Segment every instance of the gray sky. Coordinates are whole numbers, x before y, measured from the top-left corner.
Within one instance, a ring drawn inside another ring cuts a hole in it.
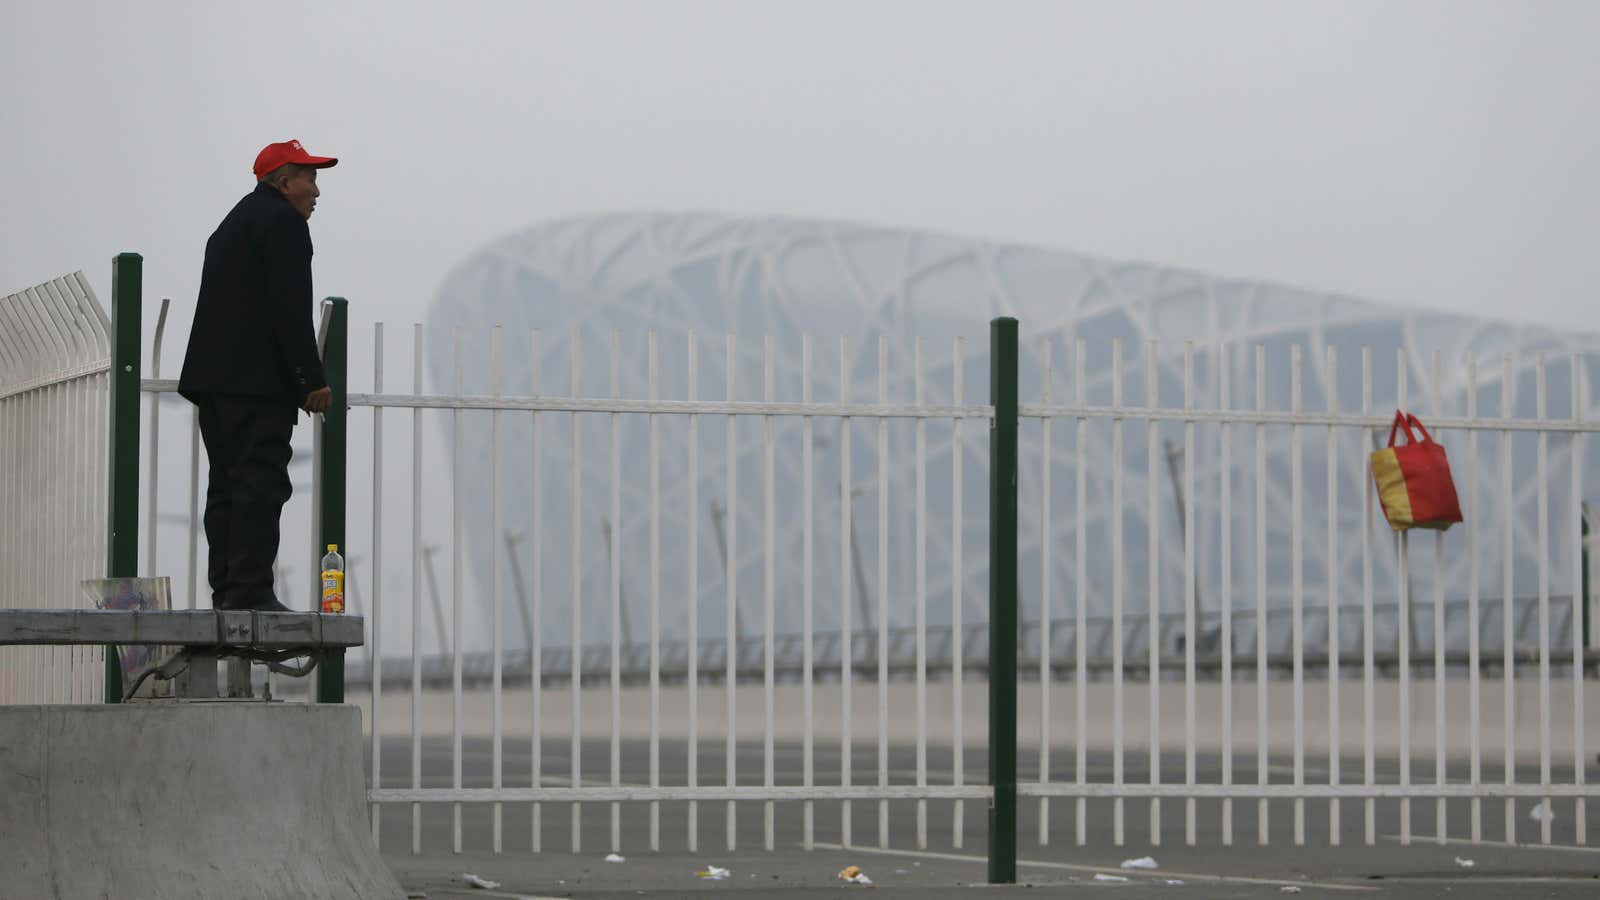
[[[91,3],[7,1],[0,8],[0,117],[7,135],[0,174],[0,291],[7,292],[82,267],[108,302],[109,258],[123,248],[147,255],[146,297],[176,300],[166,364],[180,361],[206,236],[252,183],[249,166],[262,144],[296,136],[313,152],[339,156],[313,223],[318,293],[350,296],[356,322],[416,320],[451,264],[498,235],[552,218],[617,209],[695,209],[840,218],[1030,243],[1280,281],[1402,303],[1593,329],[1590,294],[1600,272],[1600,183],[1588,169],[1600,155],[1593,86],[1600,84],[1600,3],[937,3],[933,2],[339,3]]]

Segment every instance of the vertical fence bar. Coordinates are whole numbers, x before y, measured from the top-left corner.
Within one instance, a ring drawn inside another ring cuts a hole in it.
[[[113,258],[111,365],[109,383],[109,486],[107,496],[107,577],[133,577],[137,575],[139,478],[138,467],[139,441],[139,411],[142,268],[142,255],[124,252]],[[104,653],[104,702],[121,703],[123,682],[116,647],[108,645]]]
[[[1257,702],[1257,781],[1262,788],[1268,784],[1267,681],[1267,639],[1266,558],[1266,482],[1265,425],[1259,419],[1255,424],[1254,492],[1255,508],[1255,554],[1256,634],[1255,639]],[[1258,344],[1255,348],[1255,408],[1258,413],[1266,411],[1265,347]],[[1258,799],[1258,843],[1265,847],[1269,841],[1268,800],[1264,796]]]
[[[1482,842],[1482,799],[1477,795],[1482,783],[1481,747],[1482,741],[1481,683],[1480,586],[1480,555],[1478,518],[1481,511],[1478,502],[1478,429],[1468,429],[1468,470],[1467,503],[1464,511],[1467,522],[1469,579],[1468,594],[1469,643],[1469,707],[1470,780],[1474,795],[1471,801],[1471,841]],[[1466,416],[1470,421],[1477,418],[1478,369],[1475,355],[1469,353],[1467,360]]]
[[[35,536],[36,549],[30,557],[37,568],[42,590],[49,590],[51,583],[50,573],[56,570],[56,557],[60,541],[55,513],[60,506],[59,489],[47,480],[41,479],[40,496],[43,502],[36,508],[43,511],[31,530]],[[59,385],[48,385],[41,388],[41,427],[32,434],[43,464],[33,471],[43,472],[57,457],[59,436],[52,420],[58,404]],[[40,673],[41,696],[45,703],[59,702],[60,647],[46,646],[41,648]],[[35,291],[28,291],[36,324],[42,336],[42,341],[51,351],[56,365],[65,367],[67,358],[59,339],[47,321],[49,313]]]
[[[491,513],[491,588],[492,668],[491,701],[492,735],[491,762],[492,768],[491,785],[498,792],[503,786],[503,597],[503,580],[500,547],[505,533],[499,480],[500,464],[501,409],[491,411],[491,447],[489,481]],[[497,400],[502,394],[502,326],[496,323],[491,332],[490,363],[493,395]],[[497,801],[492,804],[492,845],[494,854],[503,852],[503,804]]]
[[[186,571],[188,575],[187,608],[191,610],[196,609],[200,574],[198,566],[198,538],[201,520],[199,478],[200,440],[198,420],[198,407],[190,406],[190,458],[187,542],[187,566]]]
[[[609,415],[610,504],[608,554],[610,605],[610,784],[615,789],[621,786],[620,738],[621,734],[621,669],[620,648],[622,625],[621,570],[620,562],[623,533],[621,514],[620,414],[614,412]],[[617,400],[621,397],[620,369],[621,364],[620,333],[616,328],[610,332],[610,396]],[[610,846],[613,854],[621,851],[621,804],[614,800],[610,805]]]
[[[763,783],[768,789],[775,785],[774,741],[776,720],[775,673],[775,579],[776,551],[774,425],[773,417],[768,414],[762,416],[763,436],[763,680],[764,706],[763,737]],[[774,403],[774,339],[769,333],[763,339],[763,400],[768,404]],[[770,799],[763,802],[764,847],[770,852],[775,846],[775,803]]]
[[[888,786],[888,720],[889,710],[888,687],[888,470],[889,462],[888,439],[888,420],[880,412],[878,416],[877,505],[877,559],[878,589],[877,593],[878,733],[878,782],[881,789]],[[878,345],[878,405],[886,405],[888,400],[888,339],[880,335]],[[879,846],[886,849],[889,844],[889,812],[887,800],[879,800]]]
[[[1376,725],[1373,554],[1374,491],[1363,490],[1361,538],[1362,542],[1362,574],[1363,588],[1362,611],[1364,750],[1363,759],[1363,781],[1370,790],[1376,783],[1375,753]],[[1361,408],[1363,416],[1369,420],[1372,415],[1372,356],[1370,348],[1363,346],[1361,360],[1362,383]],[[1375,799],[1369,796],[1364,801],[1364,843],[1371,847],[1376,841]],[[1376,442],[1371,426],[1361,430],[1361,448],[1366,460],[1363,466],[1364,484],[1374,483],[1368,451]]]
[[[149,392],[149,451],[148,490],[149,504],[146,512],[147,538],[146,570],[152,577],[158,570],[158,553],[159,459],[160,437],[160,392]],[[153,379],[160,379],[161,350],[170,299],[164,298],[161,302],[152,350],[151,365],[151,375]]]
[[[726,710],[725,762],[726,782],[729,787],[736,786],[736,683],[738,656],[737,546],[739,532],[737,510],[737,457],[736,418],[730,414],[726,419],[726,452],[727,546],[725,564],[726,613],[725,626],[725,688]],[[736,400],[735,378],[737,366],[735,335],[725,334],[726,374],[726,397],[730,402]],[[726,841],[728,852],[736,849],[736,801],[728,800],[726,806]]]
[[[926,620],[927,578],[926,417],[918,416],[915,421],[915,599],[914,618],[916,649],[915,654],[916,732],[916,783],[919,788],[927,787],[927,679]],[[916,406],[925,404],[923,365],[923,340],[919,335],[914,342],[914,395]],[[927,848],[927,800],[919,797],[916,803],[916,846],[920,851]]]
[[[699,785],[699,660],[700,654],[699,631],[699,608],[700,604],[698,530],[699,516],[699,415],[691,413],[688,417],[687,477],[688,487],[688,526],[686,558],[688,562],[687,621],[688,665],[687,671],[688,711],[686,746],[687,762],[686,781],[691,790]],[[687,336],[687,399],[691,401],[698,399],[699,363],[697,334],[691,330]],[[690,853],[698,851],[698,802],[690,799],[687,810],[687,847]]]
[[[964,570],[963,457],[964,419],[958,416],[952,419],[951,610],[952,622],[951,655],[952,677],[952,776],[954,786],[964,785],[964,733],[963,660],[964,640],[963,619],[964,597]],[[958,336],[953,339],[952,362],[952,403],[959,408],[964,402],[964,339]],[[952,821],[952,847],[962,849],[964,842],[964,800],[953,800]],[[841,554],[841,573],[845,571]]]
[[[1582,785],[1587,762],[1584,746],[1584,638],[1587,632],[1582,611],[1589,602],[1584,581],[1584,431],[1573,431],[1573,489],[1570,515],[1573,528],[1573,602],[1571,606],[1571,637],[1573,643],[1573,785]],[[1584,419],[1584,381],[1582,377],[1582,356],[1574,353],[1571,357],[1571,396],[1573,400],[1573,424],[1581,424]],[[1582,796],[1573,799],[1573,819],[1579,846],[1589,843],[1589,826]]]
[[[463,555],[461,500],[463,449],[461,437],[461,408],[452,409],[451,435],[452,447],[452,487],[451,491],[452,523],[452,639],[451,646],[452,670],[452,787],[459,790],[463,786],[462,755],[463,711],[462,627]],[[453,393],[461,397],[463,388],[460,329],[452,330]],[[452,851],[458,854],[462,851],[462,806],[455,801],[452,805]]]
[[[1112,419],[1112,527],[1112,626],[1113,722],[1112,729],[1113,751],[1113,781],[1116,795],[1113,801],[1113,843],[1122,847],[1125,837],[1125,807],[1122,791],[1125,775],[1124,742],[1124,656],[1123,629],[1124,589],[1123,481],[1124,473],[1123,446],[1123,418],[1119,415]],[[1122,344],[1120,338],[1112,341],[1112,408],[1121,410],[1123,402]]]
[[[22,445],[14,435],[17,406],[24,400],[19,394],[0,400],[0,471],[15,471],[20,469],[17,457]],[[21,700],[15,681],[15,669],[20,651],[10,648],[0,660],[0,696],[11,702]],[[0,514],[8,521],[14,521],[19,487],[13,479],[0,479]],[[0,375],[4,375],[7,370],[24,371],[19,360],[15,359],[9,329],[0,328]],[[0,541],[0,569],[20,581],[15,561],[14,541]],[[0,303],[0,323],[4,322],[6,304]]]
[[[1074,542],[1075,596],[1074,622],[1075,684],[1075,778],[1080,790],[1087,784],[1087,682],[1087,508],[1086,499],[1087,435],[1088,419],[1080,413],[1086,408],[1086,341],[1079,336],[1074,344],[1074,401],[1080,414],[1074,421],[1075,531]],[[1088,833],[1086,797],[1080,795],[1076,800],[1076,837],[1078,846],[1086,846]]]
[[[1551,708],[1550,685],[1551,675],[1549,621],[1549,480],[1548,461],[1548,433],[1542,427],[1548,415],[1545,355],[1541,351],[1536,362],[1536,417],[1540,420],[1541,428],[1537,433],[1537,540],[1539,567],[1538,578],[1540,753],[1540,787],[1548,787],[1551,781]],[[1543,794],[1540,798],[1540,840],[1542,844],[1550,844],[1553,813],[1552,799]]]
[[[372,630],[372,646],[369,654],[371,757],[371,784],[373,788],[382,788],[381,749],[382,621],[383,590],[382,579],[382,545],[383,447],[382,406],[373,406],[372,473],[372,600],[371,604]],[[374,324],[374,368],[373,391],[379,394],[383,392],[383,322]],[[381,804],[371,803],[370,811],[372,833],[375,844],[380,843]]]
[[[42,479],[40,512],[33,528],[38,548],[31,558],[35,561],[44,591],[52,587],[51,573],[59,571],[57,559],[62,540],[58,511],[61,507],[61,489],[47,479]],[[41,388],[43,414],[40,429],[34,433],[34,443],[38,446],[43,464],[35,472],[43,472],[58,458],[62,434],[53,420],[60,405],[61,385],[55,384]],[[36,323],[54,354],[56,366],[68,366],[68,357],[59,335],[53,326],[46,298],[40,297],[37,291],[29,291]],[[43,648],[41,676],[43,700],[48,703],[60,702],[61,696],[62,647],[47,646]]]
[[[1433,609],[1434,679],[1435,685],[1435,784],[1442,792],[1447,779],[1446,750],[1446,724],[1445,643],[1443,531],[1434,534]],[[1430,399],[1431,413],[1436,419],[1443,415],[1441,396],[1441,356],[1436,350],[1431,357]],[[1446,797],[1438,796],[1435,803],[1436,843],[1445,845],[1448,835]]]
[[[1409,534],[1401,531],[1397,536],[1398,570],[1397,637],[1398,672],[1397,699],[1399,742],[1399,781],[1402,787],[1409,788],[1411,784],[1411,683],[1412,615],[1410,589]],[[1407,377],[1408,371],[1405,351],[1401,348],[1396,355],[1397,379],[1397,410],[1405,410],[1407,403]],[[1409,845],[1411,838],[1411,797],[1403,796],[1400,801],[1401,833],[1401,845]]]
[[[338,545],[347,561],[352,556],[346,541],[348,372],[348,305],[344,298],[330,297],[324,300],[329,309],[324,349],[324,370],[332,395],[329,407],[321,416],[320,439],[320,546]],[[345,651],[342,647],[323,650],[316,681],[318,703],[343,703],[345,699]],[[308,562],[315,567],[318,563],[315,559]]]
[[[1016,797],[1016,659],[1018,594],[1017,565],[1018,322],[1004,316],[991,322],[991,386],[995,417],[991,434],[990,523],[990,651],[989,776],[995,794],[989,810],[988,881],[996,885],[1016,882],[1017,820]]]
[[[536,409],[531,413],[530,478],[530,569],[532,581],[530,592],[529,642],[530,654],[530,787],[542,787],[543,769],[542,697],[543,685],[543,597],[542,538],[543,505],[542,476],[543,463],[542,446],[542,420]],[[530,334],[530,395],[536,397],[542,393],[542,332],[534,328]],[[530,809],[530,850],[534,853],[542,853],[542,805],[535,800]]]
[[[1220,491],[1219,496],[1220,530],[1220,636],[1221,672],[1219,685],[1222,723],[1221,782],[1225,789],[1221,807],[1222,842],[1225,847],[1233,844],[1233,801],[1227,789],[1234,784],[1233,733],[1233,630],[1232,609],[1234,605],[1232,540],[1234,528],[1232,512],[1232,431],[1230,422],[1224,419],[1219,425],[1220,460],[1219,465]],[[1231,387],[1232,365],[1228,344],[1224,341],[1218,345],[1217,372],[1220,411],[1231,412]]]
[[[1039,779],[1040,786],[1050,783],[1051,710],[1050,697],[1051,671],[1050,667],[1051,627],[1050,549],[1052,545],[1051,512],[1051,470],[1053,421],[1049,415],[1042,415],[1041,420],[1040,488],[1039,499],[1040,521],[1040,550],[1039,673],[1040,721],[1038,753]],[[1049,405],[1053,370],[1051,357],[1052,341],[1046,336],[1040,347],[1041,384],[1040,403]],[[1038,799],[1038,842],[1041,847],[1049,844],[1049,798],[1041,795]]]
[[[803,654],[802,667],[803,760],[802,785],[808,788],[814,786],[813,618],[814,514],[814,429],[812,416],[807,415],[802,418],[802,629]],[[812,403],[812,337],[807,333],[802,336],[802,403]],[[814,849],[815,802],[808,798],[803,805],[803,847],[808,850]]]
[[[1330,785],[1337,786],[1341,784],[1340,671],[1341,628],[1339,616],[1341,563],[1338,538],[1339,525],[1338,444],[1336,427],[1330,424],[1327,433],[1326,465],[1327,469],[1327,576],[1328,716],[1329,729],[1328,744]],[[1339,413],[1337,351],[1331,346],[1326,349],[1326,365],[1324,382],[1328,412],[1331,418]],[[1341,799],[1334,795],[1329,800],[1329,846],[1338,846],[1341,842]]]
[[[411,410],[412,442],[411,593],[412,597],[411,610],[411,789],[421,790],[421,724],[422,716],[421,629],[422,561],[424,553],[421,524],[423,503],[422,484],[422,453],[421,406]],[[413,396],[421,397],[423,385],[423,326],[416,322],[413,326]],[[417,856],[421,851],[421,804],[414,801],[411,805],[412,853]]]
[[[847,788],[852,784],[852,702],[854,659],[850,565],[853,550],[852,527],[852,480],[851,417],[845,416],[840,419],[840,482],[839,605],[841,649],[840,654],[840,765],[841,785]],[[839,340],[839,403],[848,404],[850,395],[850,370],[847,338],[841,336]],[[853,844],[851,800],[846,799],[841,802],[841,845],[847,848]]]
[[[1197,611],[1198,597],[1196,585],[1194,464],[1195,424],[1193,418],[1186,418],[1184,425],[1183,511],[1184,568],[1185,696],[1185,784],[1192,789],[1196,782],[1196,746],[1197,742],[1195,645],[1197,638]],[[1185,411],[1191,413],[1194,405],[1194,346],[1192,340],[1185,342],[1183,400]],[[1197,840],[1196,801],[1192,795],[1185,798],[1185,840],[1187,845],[1194,846]]]
[[[582,445],[579,413],[573,412],[571,416],[571,459],[570,463],[571,499],[569,528],[570,536],[570,673],[569,680],[571,719],[569,754],[570,785],[574,788],[581,788],[582,754],[582,573]],[[581,328],[574,323],[570,339],[570,392],[573,399],[581,397]],[[582,803],[574,802],[570,808],[570,844],[573,854],[581,853]]]
[[[1304,635],[1304,603],[1303,560],[1304,552],[1302,435],[1300,424],[1293,424],[1291,428],[1291,571],[1293,698],[1293,738],[1294,742],[1293,775],[1295,788],[1303,788],[1305,773]],[[1291,347],[1291,411],[1298,416],[1301,410],[1302,376],[1302,347],[1296,344]],[[1305,799],[1297,795],[1294,801],[1294,842],[1297,847],[1305,844]]]
[[[1511,431],[1502,428],[1500,436],[1502,515],[1502,596],[1504,721],[1504,781],[1508,788],[1516,783],[1516,739],[1515,655],[1515,639],[1513,518],[1515,510],[1512,476],[1513,439]],[[1512,355],[1506,352],[1502,357],[1502,373],[1500,417],[1508,420],[1514,413]],[[1508,793],[1504,805],[1505,839],[1508,844],[1516,843],[1515,798]]]
[[[1147,341],[1145,359],[1147,467],[1146,478],[1147,592],[1147,669],[1149,741],[1148,756],[1150,785],[1159,785],[1161,781],[1160,699],[1160,596],[1161,564],[1160,519],[1157,512],[1158,462],[1160,450],[1159,426],[1155,416],[1159,397],[1156,341]],[[1149,833],[1151,846],[1159,846],[1161,842],[1161,805],[1159,796],[1151,796]]]
[[[649,714],[649,755],[650,787],[660,788],[660,617],[661,595],[660,570],[660,450],[659,417],[653,411],[649,417],[649,513],[650,517],[649,538],[650,543],[649,674],[650,707]],[[652,405],[660,402],[659,354],[657,333],[652,328],[647,335],[648,395]],[[650,850],[660,852],[660,802],[653,799],[649,805]]]

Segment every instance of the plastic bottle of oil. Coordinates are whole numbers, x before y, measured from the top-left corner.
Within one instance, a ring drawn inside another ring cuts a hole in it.
[[[345,561],[338,551],[337,544],[328,544],[326,553],[321,562],[322,595],[320,608],[322,613],[343,613],[345,609],[344,599],[345,587]]]

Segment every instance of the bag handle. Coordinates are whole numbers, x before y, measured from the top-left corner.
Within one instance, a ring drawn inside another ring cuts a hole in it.
[[[1388,447],[1395,447],[1397,436],[1402,428],[1409,444],[1429,444],[1434,443],[1430,435],[1418,418],[1414,415],[1397,410],[1391,430]],[[1419,440],[1415,432],[1420,432],[1423,437]]]
[[[1411,417],[1397,409],[1391,429],[1388,446],[1392,448],[1396,446],[1396,438],[1400,430],[1404,430],[1409,443],[1417,443],[1417,439],[1411,429],[1411,423],[1415,421],[1415,417]]]
[[[1421,432],[1423,438],[1422,443],[1434,443],[1433,439],[1425,427],[1415,415],[1408,414],[1407,419],[1408,426],[1414,426],[1416,430]],[[1410,433],[1410,427],[1407,428],[1408,434]]]

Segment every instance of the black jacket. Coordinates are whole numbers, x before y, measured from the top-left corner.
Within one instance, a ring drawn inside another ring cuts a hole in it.
[[[208,240],[197,304],[178,391],[192,401],[207,393],[278,397],[298,407],[308,394],[327,385],[315,339],[311,263],[313,251],[307,222],[275,188],[261,184],[237,203]]]

